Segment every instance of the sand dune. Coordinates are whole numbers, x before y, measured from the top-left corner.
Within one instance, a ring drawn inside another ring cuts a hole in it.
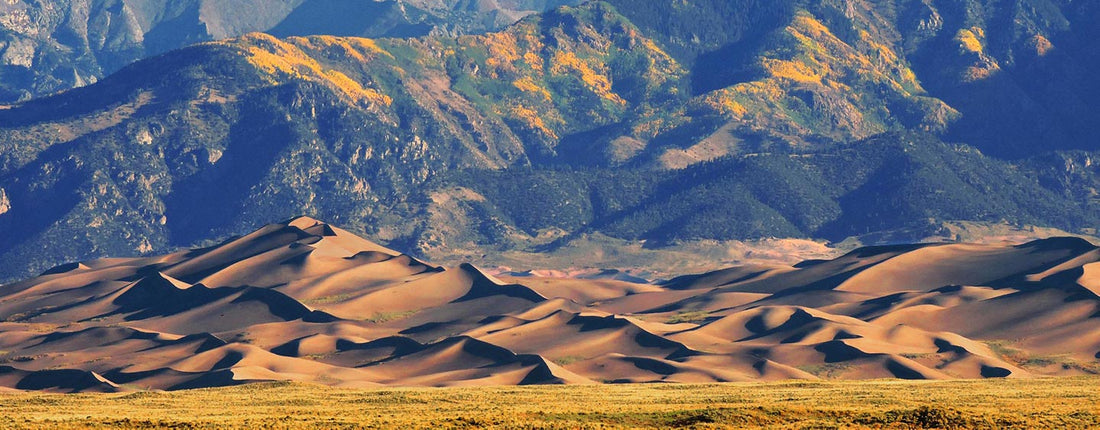
[[[71,369],[53,370],[43,370],[30,372],[19,370],[9,366],[0,366],[0,381],[17,381],[11,387],[22,390],[33,390],[71,392],[95,392],[106,393],[123,391],[119,385],[94,372]]]
[[[652,284],[640,279],[568,278],[563,272],[531,270],[497,278],[471,265],[437,267],[306,217],[271,225],[213,247],[139,259],[103,259],[60,266],[34,278],[0,287],[0,388],[72,392],[199,388],[283,379],[346,387],[389,385],[443,386],[620,382],[704,382],[831,378],[895,378],[928,379],[1069,375],[1100,372],[1100,249],[1079,239],[1057,238],[1016,245],[926,244],[862,248],[830,261],[736,267]]]

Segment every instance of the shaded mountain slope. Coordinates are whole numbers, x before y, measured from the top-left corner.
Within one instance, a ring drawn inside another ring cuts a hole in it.
[[[1090,2],[1039,0],[932,2],[916,0],[866,1],[737,1],[707,0],[684,3],[611,0],[629,18],[678,59],[691,66],[695,94],[727,88],[717,94],[743,104],[745,84],[767,82],[768,75],[797,81],[770,87],[781,106],[764,133],[781,133],[792,124],[805,126],[813,111],[838,111],[833,124],[866,131],[881,126],[881,114],[863,109],[855,97],[845,110],[836,110],[846,98],[829,92],[830,86],[857,92],[864,99],[898,84],[914,96],[933,96],[907,105],[890,96],[880,106],[908,127],[944,131],[949,138],[973,144],[988,154],[1017,158],[1052,149],[1097,149],[1096,121],[1098,85],[1086,75],[1100,64],[1100,52],[1090,40],[1097,34],[1097,6]],[[860,82],[844,78],[845,65],[857,65],[868,81]],[[808,106],[802,106],[792,97],[801,97]],[[809,127],[821,131],[821,123]]]
[[[453,34],[479,33],[502,28],[529,14],[576,2],[533,0],[529,1],[485,2],[415,0],[411,1],[283,0],[67,0],[44,2],[17,0],[0,6],[0,78],[0,103],[11,103],[90,84],[134,61],[199,42],[224,39],[258,31],[265,31],[285,36],[322,34],[371,37],[392,36],[422,36],[430,33]]]
[[[665,17],[647,15],[673,6],[597,2],[531,16],[503,31],[480,36],[373,39],[325,36],[277,38],[259,34],[174,51],[127,67],[94,85],[0,110],[0,232],[10,239],[0,245],[0,273],[10,280],[63,262],[109,255],[161,252],[210,238],[243,233],[257,223],[309,212],[422,255],[446,255],[457,249],[556,247],[588,232],[664,244],[682,240],[806,237],[831,239],[895,230],[934,232],[943,221],[1006,222],[1081,231],[1099,219],[1092,191],[1100,182],[1087,152],[1050,153],[1011,162],[984,155],[990,148],[941,143],[963,112],[938,99],[911,53],[924,48],[914,36],[896,29],[911,10],[853,2],[851,11],[814,3],[761,3],[733,10],[724,2],[699,2]],[[696,68],[737,72],[700,90]],[[706,14],[742,24],[724,30],[692,18]],[[1089,16],[1091,8],[1065,6],[1063,16]],[[1071,25],[1033,31],[1087,31]],[[708,57],[729,67],[707,66]],[[667,28],[673,18],[686,28]],[[722,50],[728,44],[745,58]]]

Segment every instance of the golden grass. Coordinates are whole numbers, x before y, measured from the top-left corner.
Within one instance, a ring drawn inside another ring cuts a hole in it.
[[[274,383],[167,393],[157,392],[65,395],[30,393],[0,394],[0,428],[334,428],[624,428],[647,427],[743,428],[1086,428],[1100,426],[1100,378],[1046,378],[1041,379],[922,382],[889,380],[871,381],[750,383],[703,385],[632,385],[496,387],[436,389],[418,388],[355,390],[286,383]]]

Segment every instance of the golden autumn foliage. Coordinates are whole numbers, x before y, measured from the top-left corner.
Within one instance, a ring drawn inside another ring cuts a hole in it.
[[[789,79],[797,82],[821,84],[822,76],[812,69],[806,64],[801,62],[772,59],[763,59],[762,62],[764,68],[770,75],[778,78]]]
[[[393,56],[380,48],[374,40],[365,38],[349,37],[338,37],[323,35],[321,36],[299,37],[287,37],[287,42],[305,49],[316,52],[322,52],[329,51],[337,57],[350,58],[361,63],[373,60],[379,55]]]
[[[500,33],[493,33],[485,36],[481,39],[488,52],[488,57],[486,64],[492,68],[499,68],[505,66],[511,68],[512,63],[518,61],[521,57],[517,50],[518,47],[516,37],[512,34],[505,31]]]
[[[756,87],[749,84],[742,84],[735,87],[714,91],[694,101],[693,105],[693,109],[715,112],[721,115],[734,118],[743,118],[749,111],[736,99],[750,92],[748,87]],[[769,96],[764,96],[765,99],[772,97],[778,98],[782,95],[776,92]]]
[[[632,137],[651,140],[679,121],[690,121],[690,117],[713,115],[743,122],[748,128],[777,130],[796,141],[801,133],[817,133],[836,138],[859,138],[888,130],[890,113],[878,98],[888,93],[916,104],[926,93],[904,57],[873,28],[856,21],[854,31],[834,35],[829,26],[805,9],[794,14],[781,33],[744,68],[756,76],[693,96],[685,95],[687,70],[625,20],[610,33],[584,18],[581,26],[566,33],[535,18],[525,20],[503,32],[447,38],[381,40],[319,36],[279,40],[263,35],[247,43],[251,62],[275,81],[293,77],[322,82],[358,101],[389,105],[397,100],[417,102],[427,96],[436,97],[445,111],[475,109],[487,118],[511,120],[552,140],[572,131],[569,124],[625,122]],[[629,90],[618,87],[612,79],[630,78]],[[665,102],[679,105],[658,109],[659,113],[644,113]],[[970,30],[976,39],[983,37],[979,28]],[[379,88],[378,82],[401,84]]]
[[[972,27],[968,29],[960,29],[956,34],[954,41],[958,43],[960,53],[973,60],[971,64],[965,68],[962,74],[962,80],[965,82],[972,82],[989,78],[991,76],[1001,68],[995,60],[984,52],[985,31],[979,27]]]
[[[552,97],[548,90],[538,85],[529,77],[525,77],[514,81],[513,81],[512,85],[521,91],[538,95],[545,101],[548,102],[552,101]]]
[[[641,39],[641,44],[647,52],[651,52],[655,61],[653,73],[660,73],[663,77],[680,75],[684,72],[680,65],[650,39]],[[654,81],[663,79],[662,77],[654,76],[649,77]]]
[[[1034,52],[1036,56],[1044,56],[1048,54],[1054,47],[1051,41],[1042,35],[1036,35],[1029,39],[1030,43],[1034,48]]]
[[[536,71],[540,72],[544,69],[543,64],[543,59],[533,52],[526,52],[523,56],[525,63],[530,67]]]
[[[552,130],[548,128],[538,112],[532,109],[522,106],[513,106],[510,111],[511,116],[524,122],[527,127],[538,131],[547,136],[555,139],[558,138],[557,134]]]
[[[808,13],[798,13],[787,29],[787,33],[799,42],[799,53],[791,59],[778,59],[796,64],[773,63],[764,67],[775,71],[776,75],[790,78],[800,82],[828,80],[843,82],[868,81],[887,84],[897,91],[906,95],[923,90],[908,64],[892,49],[876,40],[865,29],[858,32],[859,39],[850,44],[831,33],[825,25]]]
[[[976,66],[972,66],[965,69],[963,76],[963,80],[966,82],[972,82],[989,78],[996,69],[992,68]]]
[[[275,84],[291,79],[299,79],[326,84],[357,101],[365,101],[387,105],[392,104],[392,99],[375,88],[366,88],[340,71],[324,67],[305,50],[318,51],[336,49],[340,54],[360,62],[370,61],[367,55],[387,54],[368,39],[360,39],[336,38],[331,36],[295,37],[283,41],[269,35],[257,33],[248,35],[236,41],[226,42],[242,44],[248,53],[247,58],[250,63],[259,70],[269,76],[270,83]]]
[[[578,124],[647,121],[665,114],[640,114],[653,104],[677,101],[686,70],[625,19],[610,10],[594,4],[603,19],[593,19],[584,6],[560,11],[581,18],[582,25],[567,34],[534,16],[500,32],[451,38],[435,37],[373,40],[360,38],[324,36],[292,37],[280,40],[260,33],[221,43],[245,50],[250,63],[274,86],[297,79],[321,83],[353,99],[379,105],[413,103],[446,116],[450,112],[461,112],[468,117],[492,121],[513,119],[551,140]],[[612,86],[620,74],[631,79],[630,102]],[[654,93],[666,95],[652,99]]]
[[[959,43],[961,49],[967,52],[980,53],[983,49],[983,45],[979,40],[973,29],[963,29],[958,31],[955,38]]]
[[[333,70],[329,70],[324,73],[334,85],[346,94],[355,98],[368,100],[372,102],[384,104],[388,106],[392,104],[392,98],[374,89],[365,88],[357,82],[351,79],[341,72]]]
[[[620,105],[625,105],[627,102],[614,92],[611,87],[611,83],[605,72],[601,74],[595,70],[593,66],[577,57],[574,53],[567,51],[558,51],[553,56],[551,62],[553,66],[552,72],[557,73],[574,73],[578,74],[581,81],[597,95],[604,99]],[[601,64],[596,67],[606,67]]]
[[[859,138],[884,131],[886,120],[877,101],[863,96],[867,87],[889,90],[916,103],[924,90],[907,62],[891,47],[872,36],[867,30],[857,28],[851,40],[845,40],[832,33],[825,24],[807,11],[799,11],[791,20],[773,49],[761,53],[757,58],[758,76],[752,80],[742,82],[695,97],[688,108],[695,113],[708,112],[744,122],[751,127],[764,127],[793,137],[813,129],[828,129],[845,138]],[[808,98],[806,91],[815,96]]]

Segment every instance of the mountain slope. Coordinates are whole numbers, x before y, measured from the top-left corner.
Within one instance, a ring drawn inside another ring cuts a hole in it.
[[[0,244],[0,272],[11,278],[39,271],[61,261],[168,250],[210,238],[242,233],[257,222],[305,213],[339,221],[352,229],[425,255],[448,255],[454,250],[553,247],[589,233],[662,244],[691,239],[744,239],[793,236],[831,239],[902,229],[926,232],[946,221],[976,221],[1048,226],[1079,232],[1100,220],[1092,190],[1098,185],[1088,139],[1035,142],[1025,135],[1001,136],[1000,126],[939,96],[947,76],[957,76],[971,66],[923,61],[925,49],[965,49],[971,38],[953,39],[959,23],[914,25],[921,8],[912,3],[748,2],[736,9],[727,2],[635,3],[593,2],[531,16],[503,31],[479,36],[384,39],[321,36],[280,38],[258,34],[173,51],[132,65],[94,85],[0,110],[0,232],[11,239]],[[1089,29],[1071,25],[1096,12],[1078,4],[1056,7],[1072,24],[1024,26],[1055,41]],[[992,158],[1010,147],[976,138],[976,146],[942,143],[963,130],[976,130],[1031,149],[1032,159]],[[1064,53],[1081,65],[1091,61],[1086,47]],[[998,3],[982,14],[1016,9]],[[1087,128],[1067,125],[1066,132],[1087,133]],[[1060,147],[1077,147],[1079,152],[1049,152]],[[987,26],[1017,26],[992,19]]]
[[[923,99],[924,108],[915,109],[888,99],[882,106],[908,126],[948,132],[947,137],[972,144],[989,154],[1017,158],[1052,149],[1099,149],[1096,130],[1100,86],[1086,75],[1100,65],[1100,52],[1092,41],[1097,33],[1096,20],[1099,8],[1093,2],[1042,0],[931,2],[918,0],[774,1],[735,1],[707,0],[683,3],[610,0],[633,22],[691,69],[695,94],[742,84],[773,73],[810,84],[802,87],[815,93],[815,105],[827,100],[814,85],[840,81],[864,97],[873,97],[885,85],[896,85],[873,74],[862,73],[871,81],[855,85],[837,78],[837,64],[867,64],[880,75],[890,76],[913,96],[929,95],[946,103]],[[797,23],[808,16],[822,25],[816,29]],[[839,43],[850,47],[844,51],[832,48]],[[876,116],[863,112],[870,121]]]
[[[553,155],[554,135],[588,124],[640,116],[627,107],[644,108],[667,93],[676,67],[655,47],[647,44],[624,22],[600,7],[567,11],[518,26],[506,33],[456,39],[373,40],[320,37],[279,40],[263,34],[176,51],[127,68],[100,83],[0,112],[9,128],[1,145],[0,186],[11,203],[0,221],[12,244],[77,234],[85,238],[84,252],[126,253],[199,240],[213,228],[228,234],[258,218],[293,207],[320,205],[322,212],[354,221],[357,229],[376,224],[382,209],[397,204],[431,176],[455,168],[502,168]],[[609,87],[612,72],[653,85],[621,96]],[[647,62],[648,68],[605,69],[619,55]],[[496,63],[486,55],[547,53],[547,58],[527,54],[524,64]],[[34,264],[24,253],[10,261],[9,270]],[[546,41],[571,38],[577,41],[558,48],[546,47]],[[84,234],[100,228],[127,230],[131,233]],[[597,14],[599,19],[575,20],[579,14]],[[200,201],[213,212],[194,211]],[[518,53],[513,50],[518,40],[526,41]],[[445,58],[436,58],[434,52],[449,52]],[[216,183],[234,184],[214,190]]]
[[[323,34],[376,37],[387,36],[420,36],[432,33],[455,34],[477,33],[498,29],[512,23],[530,13],[540,12],[570,2],[534,0],[503,3],[418,0],[351,1],[343,0],[69,0],[42,2],[15,0],[0,6],[0,69],[0,103],[11,103],[89,84],[136,60],[203,41],[224,39],[258,31],[267,31],[284,36]]]

